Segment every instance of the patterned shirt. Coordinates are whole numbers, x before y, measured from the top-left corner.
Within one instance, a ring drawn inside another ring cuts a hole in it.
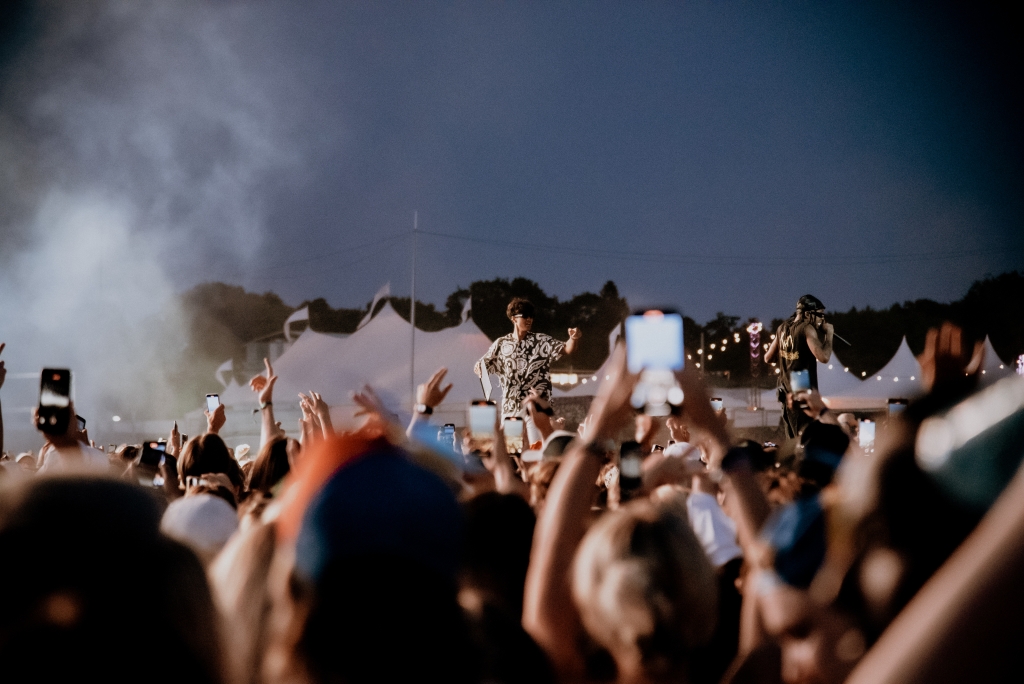
[[[483,369],[499,376],[503,393],[502,416],[516,415],[520,410],[522,401],[532,389],[537,389],[544,398],[549,399],[551,394],[550,363],[561,358],[566,344],[543,333],[527,332],[523,340],[519,340],[514,331],[508,335],[496,339],[487,352],[475,365],[475,370],[479,375]]]

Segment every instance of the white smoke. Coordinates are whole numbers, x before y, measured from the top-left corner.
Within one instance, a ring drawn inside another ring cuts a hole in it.
[[[244,270],[263,238],[263,194],[270,175],[292,166],[296,160],[267,88],[268,74],[237,53],[232,35],[248,30],[246,7],[224,2],[107,0],[46,0],[37,4],[33,31],[22,50],[6,65],[0,88],[0,340],[9,343],[3,357],[13,373],[37,372],[43,366],[70,367],[74,373],[79,413],[88,417],[128,404],[147,416],[168,412],[166,377],[187,343],[174,293],[185,289],[178,273],[187,266],[192,274],[214,264]],[[16,392],[22,405],[28,395],[9,378],[4,397]],[[25,418],[11,414],[6,422],[9,428]]]

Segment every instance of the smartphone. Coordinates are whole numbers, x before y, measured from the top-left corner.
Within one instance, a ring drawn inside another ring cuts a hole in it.
[[[858,431],[858,441],[861,448],[864,449],[872,448],[875,438],[875,422],[871,420],[863,419],[858,421],[859,426]]]
[[[619,473],[620,497],[623,502],[630,500],[638,493],[641,487],[642,465],[643,458],[640,444],[634,441],[627,441],[620,446]]]
[[[641,374],[631,400],[633,407],[653,416],[667,416],[683,404],[683,393],[673,373],[684,367],[683,326],[682,316],[675,312],[652,309],[634,314],[626,319],[625,326],[627,354],[627,366],[631,372]]]
[[[220,404],[220,399],[218,394],[206,394],[206,401],[207,411],[213,413]]]
[[[718,397],[714,397],[709,400],[712,408],[715,412],[721,412],[724,406],[724,402],[722,398]]]
[[[523,445],[524,421],[522,417],[506,417],[503,422],[503,430],[505,438],[506,449],[509,454],[518,454],[523,452]]]
[[[628,369],[633,373],[639,373],[646,369],[675,371],[683,368],[685,356],[683,350],[683,319],[679,313],[659,310],[648,310],[628,317],[625,324]]]
[[[138,465],[155,469],[160,465],[163,458],[164,458],[166,445],[157,441],[153,441],[143,443],[141,452],[138,458]]]
[[[890,398],[887,403],[888,405],[888,415],[891,416],[903,412],[907,407],[909,403],[907,399],[899,398]]]
[[[811,389],[810,383],[809,370],[798,370],[790,372],[790,380],[792,392],[797,393]]]
[[[76,414],[76,419],[79,431],[81,432],[85,430],[86,426],[86,419]]]
[[[67,432],[72,415],[70,410],[71,396],[71,372],[67,369],[44,368],[41,372],[37,427],[44,433],[54,435],[61,435]]]
[[[484,400],[473,400],[469,406],[468,415],[471,439],[485,440],[493,437],[497,412],[496,404],[492,401]]]
[[[115,453],[116,449],[117,448],[115,444],[109,444],[106,451],[107,454],[111,454]]]

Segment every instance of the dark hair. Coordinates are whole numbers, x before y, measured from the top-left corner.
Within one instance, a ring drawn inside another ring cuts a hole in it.
[[[823,311],[825,308],[824,304],[817,298],[812,295],[808,294],[803,296],[799,299],[796,307],[797,311]]]
[[[528,300],[524,298],[516,297],[512,299],[507,308],[507,316],[511,321],[517,314],[527,318],[533,318],[535,313],[534,305]]]
[[[249,491],[258,491],[269,494],[273,488],[290,470],[287,451],[288,440],[282,436],[263,445],[253,465],[249,479]]]
[[[521,496],[488,492],[471,499],[463,505],[465,520],[462,559],[462,580],[486,593],[489,599],[513,615],[521,615],[524,589],[532,544],[536,517],[528,503]]]
[[[801,433],[796,448],[799,476],[821,489],[829,484],[851,440],[838,425],[828,424],[815,421],[805,427]]]
[[[103,478],[43,476],[0,494],[0,558],[18,560],[17,589],[0,592],[0,662],[4,663],[4,682],[90,680],[121,682],[137,681],[141,672],[148,682],[190,681],[213,684],[222,680],[221,657],[215,611],[202,565],[190,550],[158,533],[160,513],[154,498],[138,486]]]
[[[183,450],[178,463],[179,476],[183,479],[190,476],[199,477],[207,473],[224,473],[239,490],[243,487],[243,476],[237,463],[231,455],[222,439],[214,433],[207,433],[191,439]]]

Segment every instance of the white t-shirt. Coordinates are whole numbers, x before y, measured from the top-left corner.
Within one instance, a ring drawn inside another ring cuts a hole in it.
[[[75,447],[64,448],[59,451],[51,446],[47,447],[42,458],[42,464],[38,471],[39,474],[74,471],[82,471],[96,473],[106,473],[109,469],[109,462],[106,454],[102,451],[82,443],[78,443],[77,448],[82,458],[78,458],[68,454],[73,451]]]
[[[716,568],[720,567],[731,560],[742,556],[742,551],[736,541],[736,527],[734,521],[726,515],[713,495],[694,491],[687,497],[687,509],[692,529],[702,545],[709,559]]]

